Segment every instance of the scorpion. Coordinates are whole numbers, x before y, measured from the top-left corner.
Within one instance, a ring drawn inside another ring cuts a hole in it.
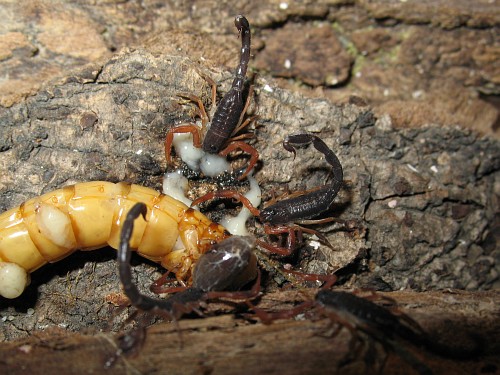
[[[479,353],[481,346],[478,340],[473,335],[474,347],[468,348],[450,347],[434,339],[416,322],[408,316],[403,314],[396,315],[388,309],[369,300],[348,292],[329,290],[331,283],[318,291],[313,300],[308,300],[290,310],[275,312],[267,312],[252,306],[250,302],[246,302],[254,310],[257,317],[265,324],[270,324],[275,320],[292,318],[311,308],[321,315],[330,319],[332,323],[339,323],[330,336],[335,336],[343,326],[350,331],[352,337],[349,347],[349,352],[356,354],[362,348],[357,344],[362,343],[359,331],[363,332],[374,340],[379,342],[388,350],[392,350],[411,365],[421,374],[427,375],[432,374],[431,370],[412,355],[397,342],[395,338],[400,338],[416,346],[423,347],[436,354],[446,357],[460,359],[469,358]],[[373,353],[369,349],[364,360],[373,361]]]
[[[118,254],[119,273],[123,288],[132,305],[141,310],[160,313],[174,320],[180,318],[183,314],[193,311],[200,303],[209,299],[219,298],[244,299],[256,297],[260,291],[260,273],[257,268],[257,260],[252,250],[255,246],[255,241],[252,237],[244,236],[233,236],[213,245],[209,251],[200,256],[194,268],[192,286],[166,299],[157,299],[141,294],[137,287],[132,281],[130,261],[131,254],[130,247],[130,240],[134,227],[134,221],[141,215],[146,220],[147,206],[142,203],[136,203],[128,213],[121,232]],[[228,290],[236,290],[247,284],[252,280],[258,278],[252,290],[248,291],[225,291]]]
[[[130,242],[134,228],[134,221],[141,216],[145,221],[148,208],[144,203],[136,203],[128,212],[122,228],[118,250],[118,270],[123,289],[130,302],[135,308],[148,314],[152,314],[161,316],[176,323],[185,314],[193,312],[202,314],[198,309],[201,304],[213,299],[249,300],[258,296],[260,292],[260,272],[257,267],[257,260],[253,250],[255,246],[255,239],[248,236],[233,236],[213,245],[210,250],[201,255],[193,270],[193,282],[191,287],[182,290],[166,299],[153,298],[142,294],[132,280],[132,272],[130,264],[131,252]],[[143,344],[146,334],[144,324],[140,325],[119,338],[119,347],[116,353],[107,360],[105,368],[111,367],[119,356],[135,354]],[[238,291],[241,287],[256,279],[252,288],[247,291]],[[179,331],[180,341],[182,345],[182,338]]]
[[[131,245],[142,256],[159,263],[170,272],[175,273],[177,280],[191,284],[194,266],[201,255],[210,249],[212,245],[230,236],[224,227],[211,221],[202,213],[167,195],[161,194],[152,189],[132,184],[97,181],[80,183],[62,188],[24,202],[19,206],[0,214],[0,295],[9,298],[17,298],[29,283],[29,274],[49,262],[56,262],[78,249],[89,250],[101,248],[108,245],[118,249],[120,231],[128,211],[137,202],[145,202],[147,210],[146,220],[139,219],[132,236]]]
[[[274,253],[285,256],[289,255],[293,252],[296,240],[296,233],[301,237],[302,232],[316,234],[320,239],[329,244],[325,236],[314,230],[290,223],[299,222],[306,224],[327,222],[334,220],[330,218],[317,220],[310,220],[320,215],[328,210],[343,184],[343,172],[341,163],[333,151],[318,137],[309,133],[301,133],[288,136],[283,143],[284,148],[288,151],[296,154],[295,147],[303,147],[311,144],[325,156],[327,162],[332,166],[333,182],[306,192],[300,192],[289,198],[276,202],[261,210],[255,208],[247,198],[235,190],[225,190],[208,193],[192,202],[192,206],[216,198],[232,198],[239,201],[255,216],[264,224],[264,230],[266,234],[288,234],[286,247],[281,247],[270,245],[261,240],[257,241],[260,246]]]
[[[237,15],[234,22],[242,41],[240,61],[238,66],[230,89],[222,99],[211,117],[211,123],[204,137],[203,143],[200,142],[201,134],[206,128],[209,122],[209,118],[200,98],[187,94],[180,94],[180,96],[185,97],[198,104],[202,125],[201,129],[191,123],[181,125],[171,128],[167,133],[165,141],[165,153],[168,164],[170,160],[170,152],[174,138],[174,134],[181,133],[192,133],[193,143],[196,148],[201,148],[205,153],[226,156],[233,151],[239,149],[248,153],[251,157],[246,169],[239,179],[244,179],[250,172],[257,162],[259,154],[253,147],[241,141],[235,139],[231,140],[233,136],[256,118],[252,117],[243,122],[243,117],[247,110],[252,94],[251,89],[244,105],[243,98],[244,83],[250,55],[251,35],[249,21],[242,15]],[[203,77],[212,84],[212,109],[214,107],[216,92],[216,83],[207,77]]]

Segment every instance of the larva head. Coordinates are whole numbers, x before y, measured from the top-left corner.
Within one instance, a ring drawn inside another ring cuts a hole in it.
[[[0,262],[0,295],[6,298],[12,299],[20,296],[30,281],[28,273],[20,266],[14,263]]]

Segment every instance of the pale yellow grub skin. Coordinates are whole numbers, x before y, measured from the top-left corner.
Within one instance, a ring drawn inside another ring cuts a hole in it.
[[[18,271],[13,271],[4,267],[4,275],[0,280],[0,291],[7,290],[3,296],[13,299],[20,294],[26,285],[27,275],[47,263],[57,261],[67,256],[76,250],[91,250],[109,246],[117,249],[123,223],[128,212],[136,203],[141,202],[147,205],[146,220],[140,218],[136,221],[129,245],[142,256],[160,263],[170,271],[175,272],[179,281],[190,280],[193,265],[202,253],[206,251],[210,244],[225,239],[229,235],[222,226],[213,223],[199,211],[191,209],[183,203],[169,196],[161,194],[152,189],[133,184],[92,181],[64,187],[29,200],[17,207],[0,214],[0,263],[13,265]],[[170,255],[174,249],[176,255]]]
[[[27,272],[23,268],[16,264],[12,263],[0,262],[0,295],[6,298],[16,298],[21,295],[27,285],[29,285],[29,277]]]

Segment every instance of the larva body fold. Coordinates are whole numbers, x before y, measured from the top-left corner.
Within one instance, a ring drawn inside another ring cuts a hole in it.
[[[49,262],[55,262],[77,250],[94,250],[108,245],[116,249],[119,244],[119,238],[121,227],[130,208],[137,202],[144,202],[148,208],[146,221],[142,218],[136,221],[130,244],[141,256],[160,263],[168,270],[175,273],[179,280],[190,280],[193,266],[198,258],[213,244],[229,236],[223,227],[210,221],[206,216],[169,196],[161,194],[152,189],[133,184],[96,181],[80,183],[62,188],[32,199],[0,215],[0,263],[13,263],[30,273]],[[2,293],[2,278],[0,274],[0,294],[8,298],[13,298]]]

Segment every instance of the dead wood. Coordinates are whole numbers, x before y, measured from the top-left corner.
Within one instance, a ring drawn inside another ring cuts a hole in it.
[[[228,374],[259,373],[315,374],[326,373],[356,374],[365,371],[372,372],[381,371],[385,374],[418,373],[412,365],[390,350],[386,350],[370,337],[361,335],[364,347],[359,354],[348,360],[351,338],[350,333],[344,329],[335,337],[328,337],[329,323],[328,319],[289,321],[278,321],[271,325],[252,324],[230,314],[210,318],[180,321],[178,328],[173,323],[160,323],[149,328],[144,346],[135,357],[121,356],[106,373],[126,373],[135,374],[158,373],[180,374],[219,373]],[[449,291],[424,293],[404,292],[386,293],[382,295],[396,300],[401,310],[419,322],[431,336],[443,343],[461,349],[474,346],[470,333],[483,344],[480,354],[468,360],[453,360],[439,356],[402,340],[397,344],[436,374],[448,374],[495,373],[500,365],[498,358],[500,325],[498,320],[500,296],[497,292],[470,293]],[[68,374],[97,373],[103,371],[104,365],[114,354],[118,347],[117,335],[106,332],[78,333],[69,334],[62,329],[53,329],[45,332],[38,332],[27,338],[3,344],[0,348],[0,372],[11,374],[63,372]],[[282,309],[303,299],[295,292],[282,292],[264,295],[260,305],[271,310]],[[372,344],[376,358],[368,364],[364,355]]]

